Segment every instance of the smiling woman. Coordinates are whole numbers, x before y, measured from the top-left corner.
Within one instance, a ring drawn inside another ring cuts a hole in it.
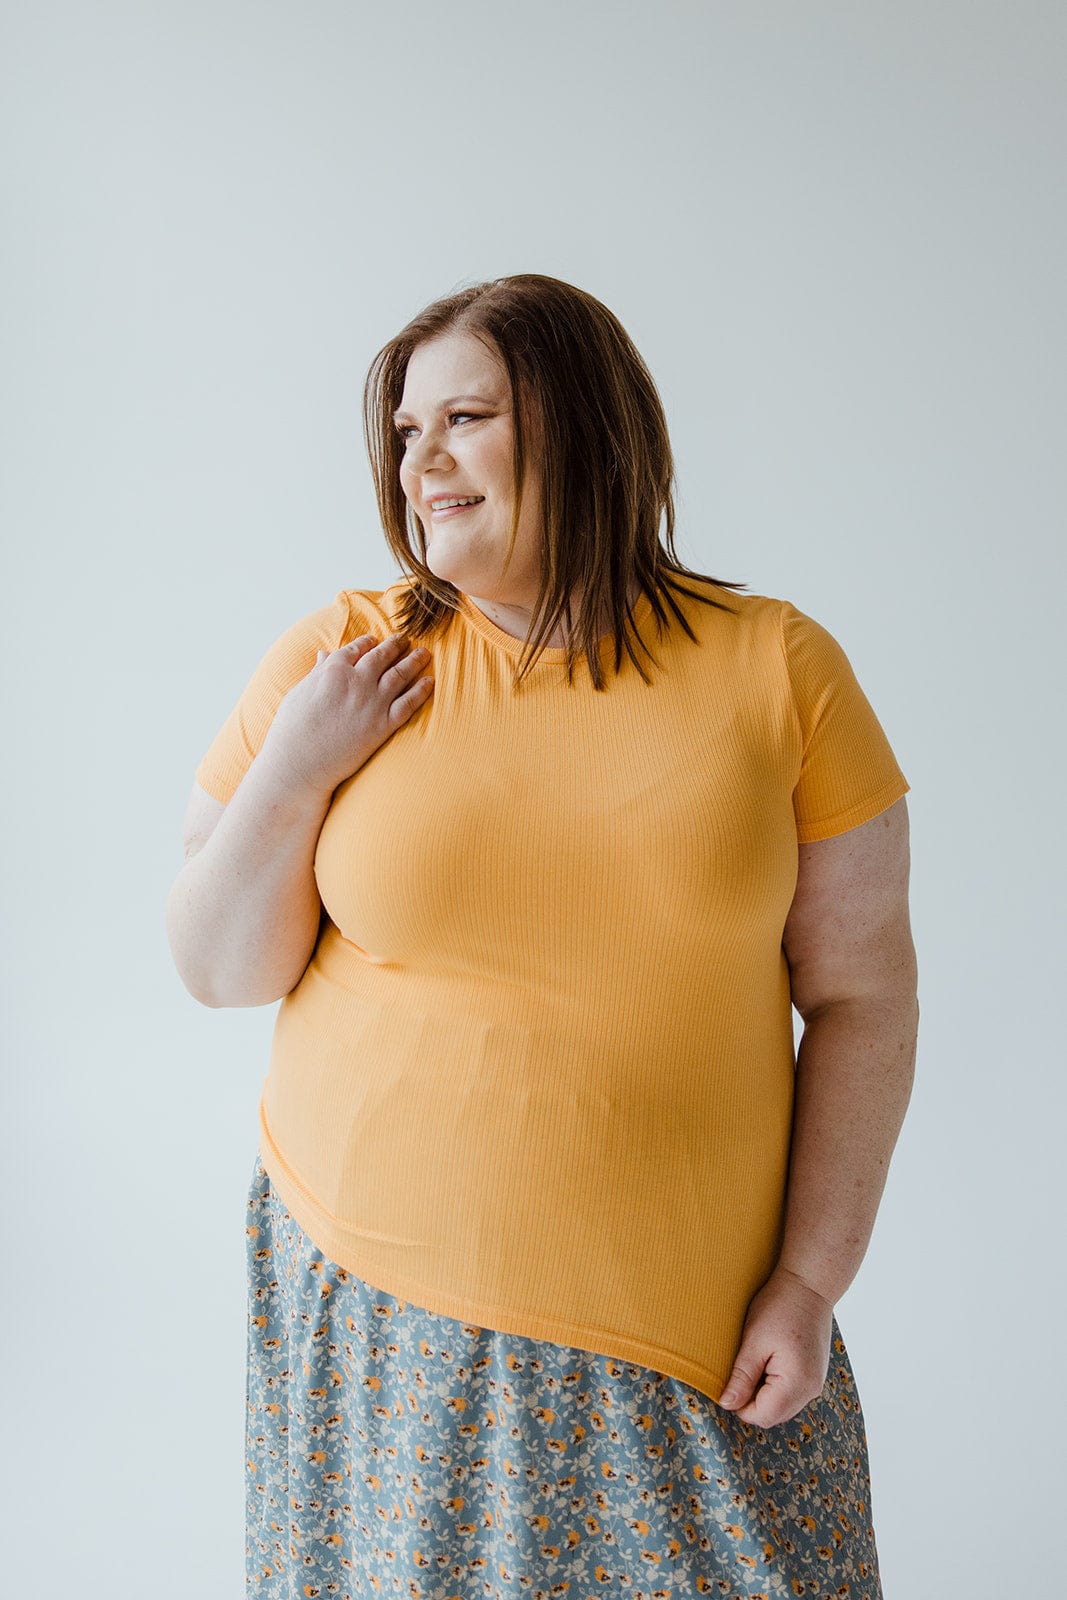
[[[539,486],[528,471],[523,481],[521,506],[517,507],[514,486],[515,434],[506,368],[481,340],[468,333],[452,332],[428,340],[414,349],[406,367],[402,416],[410,416],[409,406],[425,421],[403,427],[404,451],[399,470],[400,484],[416,516],[429,519],[430,532],[425,540],[425,562],[435,576],[464,592],[502,629],[523,638],[533,617],[541,584],[542,520]],[[460,413],[450,409],[460,402],[455,398],[438,401],[436,397],[463,385],[482,392],[477,413]],[[562,635],[548,644],[564,643]]]
[[[671,613],[684,626],[674,594],[717,607],[707,583],[729,590],[745,586],[691,571],[674,552],[673,457],[662,406],[646,365],[614,315],[593,297],[550,277],[520,274],[462,292],[423,311],[374,359],[364,392],[364,429],[385,536],[400,565],[414,574],[400,617],[414,640],[438,637],[465,595],[495,626],[526,643],[512,675],[517,689],[542,648],[566,649],[569,675],[583,653],[595,688],[604,686],[601,645],[607,636],[615,642],[616,671],[624,650],[643,673],[630,631],[637,598],[646,594],[661,631]],[[483,495],[481,509],[444,515],[431,511],[434,496]],[[637,647],[654,662],[646,641],[635,631]],[[659,542],[664,517],[666,549]]]
[[[648,1571],[683,1594],[881,1596],[862,1409],[834,1308],[863,1259],[910,1089],[918,1010],[908,911],[907,781],[842,647],[792,603],[686,570],[657,538],[662,513],[673,530],[666,423],[645,366],[610,311],[560,281],[527,275],[488,283],[428,308],[377,356],[365,390],[383,528],[405,573],[384,591],[351,587],[292,625],[268,650],[197,768],[196,848],[172,889],[168,922],[180,970],[208,1005],[280,1004],[260,1103],[259,1148],[248,1192],[247,1570],[249,1587],[271,1600],[300,1592],[435,1593],[472,1600],[520,1591],[649,1595]],[[793,1007],[806,1025],[794,1051]]]

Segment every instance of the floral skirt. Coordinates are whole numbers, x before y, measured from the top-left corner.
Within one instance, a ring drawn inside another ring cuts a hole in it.
[[[827,1380],[820,1397],[785,1424],[756,1429],[674,1377],[618,1359],[462,1323],[382,1292],[322,1256],[278,1198],[257,1154],[247,1205],[248,1315],[246,1445],[246,1592],[270,1600],[404,1596],[408,1600],[584,1599],[624,1590],[630,1600],[680,1600],[692,1596],[881,1600],[863,1417],[849,1359],[835,1319]]]

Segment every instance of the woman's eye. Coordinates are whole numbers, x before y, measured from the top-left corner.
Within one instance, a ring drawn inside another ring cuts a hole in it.
[[[406,439],[410,430],[414,425],[408,425],[396,424],[396,430],[401,438]],[[460,417],[472,420],[477,420],[476,414],[462,413],[451,413],[448,419],[451,422]]]

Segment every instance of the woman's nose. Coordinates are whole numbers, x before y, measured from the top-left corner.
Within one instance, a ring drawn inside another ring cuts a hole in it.
[[[428,435],[413,442],[409,441],[404,459],[407,466],[420,471],[426,464],[435,464],[442,460],[451,459],[442,438]]]

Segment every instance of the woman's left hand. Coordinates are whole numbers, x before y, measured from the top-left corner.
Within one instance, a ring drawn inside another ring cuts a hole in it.
[[[718,1404],[736,1413],[741,1421],[764,1429],[789,1420],[822,1393],[828,1371],[834,1306],[793,1272],[778,1266],[749,1303],[741,1343],[730,1377]]]

